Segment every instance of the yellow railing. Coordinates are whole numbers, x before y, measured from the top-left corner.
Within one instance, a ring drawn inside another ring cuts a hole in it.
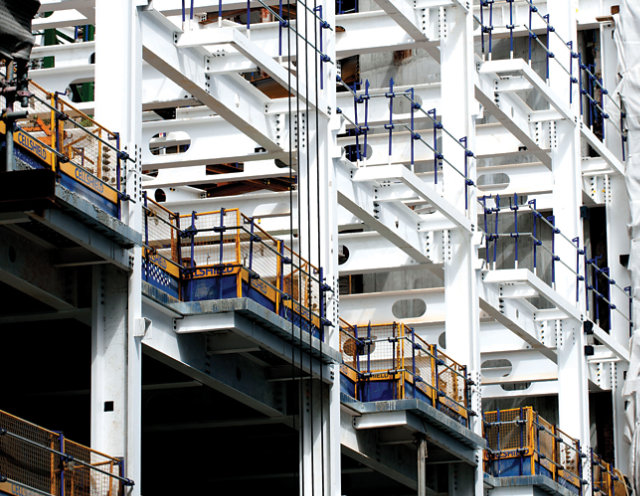
[[[122,460],[105,454],[65,438],[63,434],[47,429],[0,410],[0,491],[9,494],[31,494],[29,490],[56,496],[117,496],[122,494],[124,485],[131,485],[132,481],[122,477]]]
[[[237,297],[243,296],[242,288],[249,289],[249,293],[256,292],[271,303],[276,313],[288,312],[290,318],[301,319],[319,328],[323,313],[321,270],[306,260],[280,240],[272,236],[250,218],[244,215],[237,209],[226,209],[188,214],[172,213],[161,205],[147,198],[145,204],[144,237],[145,263],[154,265],[153,270],[160,269],[174,278],[170,282],[180,287],[160,287],[178,299],[187,300],[195,297],[186,290],[191,282],[223,276],[236,276]],[[150,277],[150,281],[161,285],[159,280]],[[217,298],[213,290],[211,298]]]
[[[38,163],[49,166],[53,170],[66,175],[76,182],[112,203],[118,203],[124,190],[120,177],[121,159],[126,156],[120,153],[118,135],[98,123],[91,117],[59,97],[57,93],[48,92],[34,82],[30,82],[27,112],[27,117],[17,120],[14,132],[14,140],[19,147],[35,157]],[[4,134],[7,130],[3,121],[0,125],[0,133]]]
[[[403,399],[420,398],[430,403],[435,407],[467,423],[468,418],[468,400],[469,384],[466,367],[462,366],[440,351],[436,345],[429,344],[416,334],[412,328],[402,323],[357,325],[352,325],[341,319],[340,348],[343,358],[342,373],[354,383],[351,394],[357,399],[364,401],[373,401],[385,399]]]
[[[582,469],[580,443],[540,416],[530,407],[484,412],[484,436],[487,442],[484,458],[486,472],[495,476],[520,476],[543,475],[557,482],[578,494],[582,492]]]

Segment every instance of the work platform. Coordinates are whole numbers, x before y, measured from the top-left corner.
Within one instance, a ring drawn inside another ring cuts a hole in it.
[[[16,113],[21,115],[9,124],[13,137],[13,153],[10,159],[7,153],[7,142],[3,138],[1,158],[6,170],[0,173],[0,212],[2,224],[16,226],[28,237],[41,239],[53,246],[63,247],[71,258],[57,261],[59,266],[86,265],[111,263],[126,271],[131,269],[128,250],[141,242],[141,236],[121,220],[123,201],[134,201],[128,196],[125,178],[128,155],[120,150],[118,134],[105,129],[90,117],[64,101],[56,94],[47,92],[32,81],[29,86],[28,106]],[[6,137],[7,125],[4,121],[0,123],[0,136]]]
[[[63,433],[46,429],[0,410],[0,494],[20,496],[36,495],[63,496],[86,496],[93,495],[116,496],[124,493],[126,487],[135,485],[133,481],[125,477],[123,460],[100,452],[66,438]]]
[[[419,435],[424,436],[428,443],[429,456],[426,463],[453,463],[462,462],[474,466],[478,465],[476,454],[478,450],[484,448],[486,443],[484,439],[443,413],[438,411],[422,400],[409,399],[382,401],[360,402],[343,393],[341,397],[343,411],[353,416],[353,426],[358,431],[382,429],[378,432],[385,442],[414,443]]]

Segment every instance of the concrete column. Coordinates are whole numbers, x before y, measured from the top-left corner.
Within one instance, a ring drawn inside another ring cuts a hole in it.
[[[588,372],[584,351],[585,340],[581,322],[574,319],[562,321],[558,346],[559,428],[569,435],[580,440],[584,453],[590,453],[590,440],[588,384]],[[552,139],[552,169],[554,178],[553,201],[553,213],[557,227],[569,240],[579,237],[580,245],[585,245],[580,214],[582,202],[582,184],[579,117],[574,121],[560,120],[555,122],[555,135]],[[549,85],[557,97],[569,106],[569,77],[558,63],[563,62],[568,67],[570,50],[564,43],[572,40],[575,48],[577,42],[576,21],[577,1],[572,0],[565,2],[548,2],[549,21],[558,35],[550,34],[549,48],[557,56],[550,61]],[[584,285],[578,284],[579,301],[576,302],[576,274],[556,261],[556,291],[569,302],[576,303],[583,312],[585,308]],[[573,268],[576,260],[576,245],[556,234],[556,256]],[[583,462],[583,478],[589,482],[583,489],[590,493],[591,461],[585,458]],[[575,115],[579,116],[579,94],[574,84],[572,109]]]
[[[299,254],[321,270],[324,281],[334,291],[322,292],[317,280],[313,280],[311,292],[317,305],[312,310],[318,314],[321,308],[320,299],[325,297],[326,317],[333,325],[324,327],[324,345],[339,349],[338,307],[337,237],[337,193],[335,185],[333,161],[337,146],[328,102],[335,102],[335,41],[334,32],[322,28],[318,17],[321,11],[311,12],[312,4],[297,4],[296,30],[301,37],[297,38],[292,31],[291,47],[295,52],[297,62],[295,73],[299,90],[308,96],[309,104],[301,99],[298,113],[295,99],[293,110],[298,116],[297,124],[299,141],[297,145],[299,244]],[[300,493],[306,495],[341,494],[340,429],[340,378],[339,365],[333,368],[334,383],[330,388],[317,381],[305,381],[302,386],[301,424]],[[322,9],[322,18],[335,29],[334,2],[316,2]],[[322,51],[334,62],[321,64],[319,55],[314,48],[320,49],[322,36]],[[311,275],[316,279],[320,277],[319,272]],[[287,49],[286,36],[283,45]]]
[[[473,150],[475,142],[474,109],[476,105],[473,92],[475,74],[472,15],[457,4],[441,10],[441,106],[443,126],[455,139],[443,134],[443,156],[460,171],[465,170],[465,150],[455,141],[466,137],[468,149]],[[444,272],[446,317],[445,328],[448,354],[458,362],[468,367],[469,376],[479,385],[480,352],[479,341],[479,314],[477,290],[477,248],[474,244],[473,233],[458,229],[451,229],[449,239],[449,246],[445,255]],[[476,221],[476,196],[474,187],[465,188],[465,179],[448,164],[443,164],[444,197],[468,217],[475,227]],[[482,470],[480,465],[478,470],[467,472],[456,466],[450,473],[452,487],[457,488],[455,494],[483,494]],[[480,389],[473,388],[470,406],[477,412],[481,411]],[[470,418],[470,428],[476,433],[482,435],[480,416]],[[467,158],[468,177],[475,182],[475,160]],[[482,454],[478,449],[477,458],[481,464]],[[466,195],[468,208],[464,209]]]
[[[92,390],[92,445],[111,454],[124,455],[126,476],[139,484],[141,455],[141,333],[142,329],[141,308],[141,247],[131,249],[131,271],[124,278],[110,274],[110,268],[100,275],[95,274],[94,293],[103,295],[102,305],[96,300],[94,308],[94,344]],[[121,149],[127,152],[132,160],[121,161],[127,187],[126,193],[136,202],[122,202],[122,220],[135,230],[140,231],[142,224],[142,204],[140,180],[141,99],[142,61],[140,27],[137,13],[138,5],[147,5],[145,0],[123,0],[118,2],[96,0],[96,31],[95,98],[96,120],[112,131],[119,133]],[[118,422],[104,422],[107,416],[102,399],[107,401],[113,389],[119,389],[118,403],[126,402],[117,412]],[[108,447],[116,438],[124,441],[124,450],[112,454]],[[138,484],[131,489],[131,495],[140,494]],[[105,322],[102,330],[100,321]]]

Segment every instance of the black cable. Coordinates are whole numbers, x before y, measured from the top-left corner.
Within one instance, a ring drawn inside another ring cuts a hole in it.
[[[315,496],[315,453],[313,448],[314,420],[314,391],[312,342],[313,334],[312,297],[311,230],[312,213],[311,208],[311,160],[310,156],[311,152],[311,124],[309,118],[310,107],[309,88],[309,52],[308,48],[309,44],[305,43],[304,57],[305,61],[305,138],[306,144],[305,149],[306,175],[307,225],[307,282],[306,295],[310,318],[309,329],[309,379],[308,377],[309,401],[310,438],[311,458],[311,495]],[[304,20],[304,37],[309,40],[308,17],[305,11]],[[302,223],[302,219],[299,215],[300,223]],[[316,130],[316,143],[317,141],[317,128]],[[300,235],[298,240],[302,241]],[[300,252],[302,255],[302,248]]]
[[[316,137],[316,205],[318,217],[318,229],[317,246],[318,254],[317,258],[319,271],[318,276],[318,302],[319,308],[326,308],[326,302],[322,305],[320,300],[324,298],[322,287],[323,283],[320,270],[322,261],[321,252],[322,229],[320,189],[320,181],[321,177],[320,172],[319,115],[319,90],[318,79],[320,77],[317,51],[314,56],[315,68],[315,115]],[[320,360],[320,435],[322,459],[321,460],[321,480],[322,496],[325,496],[325,474],[324,453],[325,449],[324,442],[324,390],[322,357]],[[324,341],[324,325],[322,312],[319,312],[320,316],[319,320],[320,344],[321,348]],[[318,23],[322,21],[320,15],[320,20],[314,19],[314,43],[318,47]],[[317,0],[314,0],[314,12],[317,12]],[[322,30],[319,35],[322,36]]]
[[[300,37],[298,23],[295,32],[296,36],[295,41],[296,69],[296,162],[298,167],[298,171],[296,175],[297,193],[297,202],[298,262],[298,299],[300,300],[302,295],[302,262],[300,253],[302,246],[300,240],[301,229],[300,178],[300,149],[301,141],[300,137],[301,123],[300,115],[299,80],[299,63],[300,63],[298,46]],[[298,380],[299,412],[299,455],[301,458],[300,468],[301,492],[302,496],[305,494],[304,438],[304,387],[302,379],[303,363],[302,316],[301,301],[297,301],[300,336],[298,350],[299,376]],[[296,267],[294,261],[296,252],[294,251],[293,238],[291,243],[292,265],[292,290],[293,288],[294,276],[293,271]],[[295,302],[292,296],[291,314],[292,326],[295,318]],[[289,3],[289,18],[291,12]],[[296,24],[299,20],[296,15]],[[289,52],[289,60],[291,60],[291,55]],[[290,214],[293,216],[293,209]]]
[[[288,99],[288,112],[289,120],[288,124],[289,132],[289,148],[288,152],[289,164],[289,237],[290,245],[288,265],[290,265],[289,280],[290,321],[291,323],[291,380],[296,382],[295,351],[294,297],[294,270],[295,266],[294,259],[293,217],[294,213],[293,206],[293,189],[294,185],[293,170],[293,141],[294,127],[291,85],[292,64],[291,47],[291,4],[287,3],[287,18],[286,22],[287,32],[287,59],[288,79],[287,83]],[[299,458],[301,458],[303,453],[302,434],[303,436],[302,409],[302,396],[298,386],[298,442]],[[304,473],[303,464],[299,463],[300,467],[299,480],[304,481]],[[283,312],[286,312],[285,302],[283,302]],[[296,428],[295,419],[292,427]],[[285,263],[283,261],[283,272]]]

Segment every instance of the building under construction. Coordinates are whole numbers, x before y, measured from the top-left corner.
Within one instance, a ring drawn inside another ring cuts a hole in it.
[[[0,0],[0,327],[2,392],[0,402],[0,495],[99,496],[203,493],[320,496],[389,496],[632,495],[640,492],[640,338],[634,341],[634,319],[640,309],[640,6],[633,0],[189,0]]]

